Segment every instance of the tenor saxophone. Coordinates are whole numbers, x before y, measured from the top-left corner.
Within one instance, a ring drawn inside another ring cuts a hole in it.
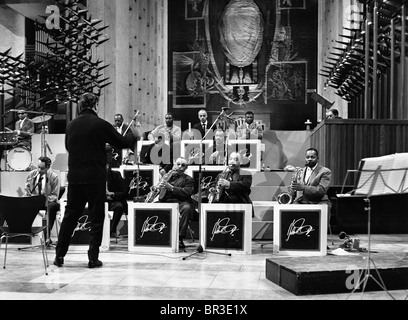
[[[146,203],[152,203],[157,196],[159,196],[162,190],[161,191],[160,185],[164,182],[168,182],[175,171],[176,170],[172,170],[170,171],[162,177],[157,185],[151,187],[151,190],[146,197],[145,202]]]
[[[208,202],[211,203],[218,203],[220,199],[224,189],[224,187],[221,187],[218,183],[220,179],[226,179],[231,171],[229,167],[227,167],[219,176],[216,182],[215,187],[213,187],[209,189]]]
[[[302,175],[302,168],[296,168],[296,169],[292,175],[290,184],[287,192],[283,192],[278,195],[277,200],[279,204],[292,204],[294,201],[296,197],[296,191],[292,189],[292,184],[298,181]]]

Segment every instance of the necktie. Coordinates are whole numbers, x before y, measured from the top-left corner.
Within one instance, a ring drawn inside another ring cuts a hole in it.
[[[41,195],[42,187],[42,182],[43,178],[42,174],[39,178],[38,183],[38,194]]]
[[[205,132],[206,130],[206,125],[204,124],[202,124],[203,131]]]
[[[173,143],[173,134],[171,130],[171,129],[168,131],[169,135],[169,142],[171,146]]]
[[[304,182],[307,184],[311,175],[312,171],[312,170],[309,166],[306,171],[305,178],[304,177]]]

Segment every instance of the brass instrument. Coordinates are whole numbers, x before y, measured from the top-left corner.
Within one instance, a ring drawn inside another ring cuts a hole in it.
[[[224,190],[224,187],[221,187],[218,183],[220,179],[227,179],[228,176],[231,171],[229,167],[227,167],[219,176],[217,181],[216,182],[215,187],[213,187],[209,189],[208,200],[209,203],[218,203],[222,194]]]
[[[303,168],[296,168],[293,174],[292,174],[290,186],[288,188],[288,192],[282,192],[282,193],[278,195],[277,200],[279,204],[292,204],[294,201],[296,196],[296,192],[292,188],[292,184],[298,181],[301,179],[303,170],[301,169]]]
[[[156,197],[160,195],[162,191],[161,184],[165,182],[168,182],[173,174],[175,173],[175,170],[172,170],[170,171],[162,177],[157,185],[151,187],[151,191],[148,194],[145,200],[145,203],[152,203]]]

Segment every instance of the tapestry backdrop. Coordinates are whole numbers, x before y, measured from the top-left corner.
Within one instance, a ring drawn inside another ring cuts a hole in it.
[[[182,129],[187,129],[189,123],[198,123],[198,110],[206,109],[211,120],[215,120],[223,108],[229,108],[227,113],[233,119],[242,117],[248,109],[255,112],[255,120],[263,124],[266,130],[304,130],[306,120],[311,119],[313,126],[317,125],[316,102],[309,97],[317,84],[316,66],[317,50],[317,26],[318,0],[169,0],[169,109],[181,123]]]

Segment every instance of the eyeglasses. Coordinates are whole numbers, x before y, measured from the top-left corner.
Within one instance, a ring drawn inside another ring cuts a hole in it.
[[[185,163],[176,163],[177,166],[185,167],[188,165]]]
[[[18,113],[18,115],[25,115],[27,113]]]

